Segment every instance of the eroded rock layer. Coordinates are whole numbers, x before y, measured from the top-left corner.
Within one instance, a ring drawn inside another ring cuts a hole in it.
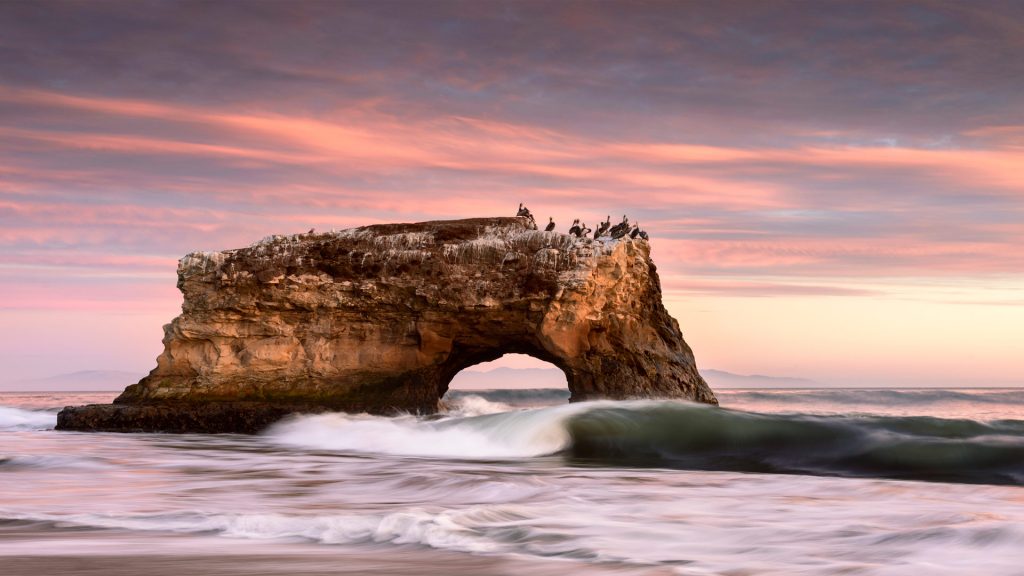
[[[715,397],[696,370],[693,354],[663,305],[659,280],[645,240],[596,240],[534,230],[524,218],[483,218],[479,219],[371,226],[337,232],[270,237],[245,249],[189,254],[178,263],[178,286],[184,295],[182,314],[165,327],[164,350],[151,374],[128,388],[111,405],[67,408],[59,416],[58,429],[253,432],[289,413],[334,410],[380,413],[435,411],[452,378],[464,368],[511,353],[529,354],[563,369],[574,401],[602,398],[679,398],[715,404]]]

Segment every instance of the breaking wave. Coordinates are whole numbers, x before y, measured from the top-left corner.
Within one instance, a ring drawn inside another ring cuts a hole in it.
[[[94,528],[140,530],[155,530],[165,532],[218,534],[226,537],[264,540],[301,539],[323,544],[386,544],[415,545],[474,553],[497,553],[524,552],[545,556],[603,559],[598,551],[585,548],[568,536],[557,536],[534,527],[517,525],[535,519],[526,511],[510,505],[484,505],[458,509],[436,510],[417,508],[386,514],[299,514],[265,513],[210,514],[193,512],[122,515],[98,514],[20,514],[0,510],[0,522],[32,522],[66,526],[70,524]]]
[[[467,397],[479,397],[492,402],[496,402],[514,406],[533,406],[563,404],[568,401],[570,394],[568,388],[503,389],[479,390],[472,391],[450,390],[445,396],[446,400],[458,401]]]
[[[268,434],[275,443],[305,448],[415,456],[476,459],[528,457],[559,453],[571,443],[565,419],[583,405],[567,405],[551,408],[487,413],[494,404],[480,398],[461,403],[468,413],[455,412],[446,418],[431,420],[413,416],[387,417],[334,413],[297,417],[274,426]]]
[[[0,430],[43,430],[55,428],[56,423],[56,413],[44,411],[28,410],[10,407],[0,406]]]
[[[380,453],[410,456],[475,459],[533,457],[558,454],[578,464],[863,477],[992,484],[1024,484],[1024,420],[981,421],[917,416],[822,416],[798,414],[758,414],[675,401],[600,401],[479,415],[452,415],[434,420],[408,416],[389,418],[361,415],[329,414],[299,417],[277,425],[267,433],[272,442],[309,449]]]

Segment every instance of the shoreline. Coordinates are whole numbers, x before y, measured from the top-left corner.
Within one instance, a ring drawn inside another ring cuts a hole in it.
[[[673,573],[665,567],[642,567],[617,564],[591,564],[565,559],[539,559],[508,556],[489,556],[404,545],[327,545],[295,541],[238,539],[225,537],[161,532],[101,529],[44,522],[0,520],[0,565],[5,576],[38,576],[42,574],[59,574],[63,576],[177,576],[200,573],[204,576],[317,576],[340,575],[403,576],[412,574],[428,576],[516,576],[526,573],[536,576],[563,576],[567,574],[667,576]]]

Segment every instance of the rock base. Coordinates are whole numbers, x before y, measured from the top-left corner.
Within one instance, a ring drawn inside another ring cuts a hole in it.
[[[141,405],[102,404],[72,407],[67,407],[59,413],[56,429],[95,432],[150,432],[173,433],[228,433],[255,434],[261,432],[274,423],[290,415],[300,413],[315,413],[327,411],[327,407],[310,405],[290,405],[284,406],[253,402],[215,402],[189,405],[177,403],[171,404]]]

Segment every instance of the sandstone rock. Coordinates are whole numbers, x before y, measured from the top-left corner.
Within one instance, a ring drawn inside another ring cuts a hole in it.
[[[565,372],[573,401],[607,398],[676,398],[716,404],[716,398],[696,370],[693,354],[662,303],[660,284],[646,239],[596,240],[534,230],[526,218],[483,218],[465,220],[379,225],[335,232],[269,237],[245,249],[189,254],[178,263],[178,286],[185,296],[181,315],[165,327],[164,350],[150,375],[125,390],[112,405],[68,408],[59,415],[59,429],[252,432],[291,412],[335,410],[381,413],[435,411],[452,378],[462,369],[510,353],[527,354],[556,365]]]

